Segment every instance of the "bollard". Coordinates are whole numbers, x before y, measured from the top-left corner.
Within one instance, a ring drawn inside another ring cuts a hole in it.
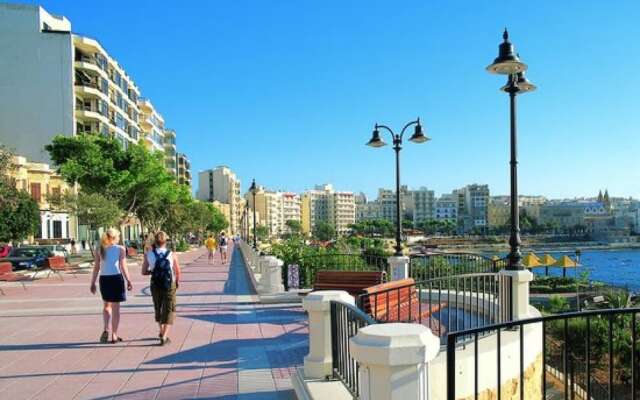
[[[410,259],[406,256],[393,256],[388,258],[389,267],[390,271],[389,273],[390,275],[389,280],[400,280],[409,278],[409,265]]]

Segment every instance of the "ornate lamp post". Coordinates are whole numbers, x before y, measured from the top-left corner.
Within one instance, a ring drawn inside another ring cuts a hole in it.
[[[510,189],[511,212],[510,247],[508,270],[524,270],[521,260],[522,256],[520,249],[521,243],[520,236],[517,173],[517,135],[516,112],[516,95],[536,90],[536,86],[529,82],[524,75],[527,65],[520,61],[519,56],[515,51],[513,44],[509,40],[509,36],[506,28],[503,35],[504,42],[499,45],[499,54],[492,64],[487,67],[487,71],[494,74],[507,75],[507,84],[500,89],[509,94],[510,104]]]
[[[384,125],[380,125],[376,123],[370,140],[366,145],[376,148],[385,146],[386,144],[380,136],[380,129],[383,129],[391,134],[393,147],[396,157],[396,231],[395,236],[396,241],[395,250],[395,256],[402,256],[401,236],[402,222],[400,202],[400,152],[403,141],[403,136],[407,128],[415,125],[414,133],[409,140],[415,143],[423,143],[431,139],[423,133],[419,118],[414,121],[409,122],[404,126],[399,134],[395,134],[392,129]]]
[[[257,250],[257,246],[256,225],[256,197],[257,189],[255,179],[253,179],[250,187],[250,191],[253,197],[253,246],[255,250]]]

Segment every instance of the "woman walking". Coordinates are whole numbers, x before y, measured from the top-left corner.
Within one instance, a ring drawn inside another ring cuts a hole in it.
[[[165,232],[159,231],[155,236],[155,240],[152,249],[145,254],[142,269],[143,275],[151,275],[151,282],[150,286],[152,295],[155,313],[155,319],[159,326],[159,331],[160,345],[170,344],[170,340],[168,336],[170,327],[173,323],[175,319],[176,303],[176,291],[179,286],[180,276],[180,269],[178,259],[174,253],[167,249],[166,245],[168,237]]]
[[[129,292],[133,288],[125,260],[126,256],[124,248],[118,245],[119,239],[119,233],[116,229],[110,228],[102,236],[100,248],[96,255],[95,260],[90,289],[91,293],[96,294],[96,281],[99,274],[99,283],[101,296],[104,302],[103,311],[103,319],[104,325],[103,332],[100,338],[100,343],[107,343],[109,339],[109,326],[111,322],[111,330],[112,344],[123,340],[118,334],[118,330],[120,319],[120,302],[126,301],[125,282],[126,279],[126,288]]]

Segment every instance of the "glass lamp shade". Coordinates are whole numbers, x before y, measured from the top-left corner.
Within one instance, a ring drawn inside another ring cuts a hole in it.
[[[367,146],[374,147],[374,148],[381,147],[385,146],[387,144],[381,139],[379,131],[376,127],[373,132],[372,137],[369,142],[366,143]]]
[[[486,68],[488,72],[496,74],[510,75],[525,71],[528,67],[522,62],[521,62],[515,51],[513,44],[509,40],[506,28],[503,37],[504,41],[499,46],[499,55],[493,62],[493,63]]]
[[[430,138],[425,135],[424,135],[421,124],[417,124],[415,127],[414,133],[409,140],[412,142],[417,143],[423,143],[430,140]]]

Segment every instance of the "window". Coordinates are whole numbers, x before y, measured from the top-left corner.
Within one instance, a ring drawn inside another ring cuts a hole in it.
[[[31,196],[34,201],[39,202],[41,201],[41,184],[39,183],[31,183],[30,187],[31,189]]]
[[[62,221],[56,220],[57,221],[53,221],[53,238],[57,239],[62,238]]]

